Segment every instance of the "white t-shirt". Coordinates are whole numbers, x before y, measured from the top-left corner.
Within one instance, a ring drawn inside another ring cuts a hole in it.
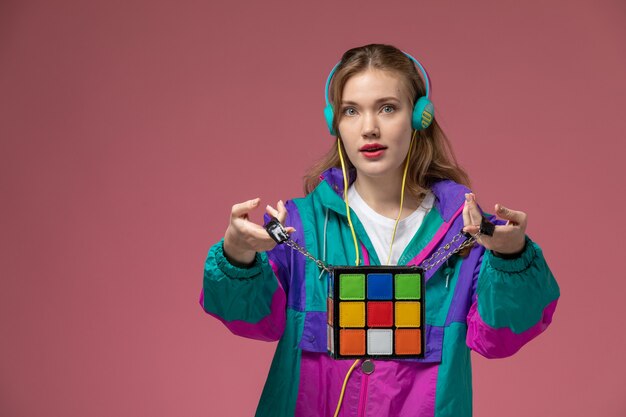
[[[353,184],[348,188],[348,198],[349,204],[356,214],[363,225],[373,245],[379,259],[382,265],[386,266],[394,227],[396,220],[388,218],[374,211],[362,198],[358,193]],[[390,260],[388,265],[397,265],[398,260],[408,244],[420,226],[425,216],[431,209],[434,203],[435,196],[429,191],[426,195],[421,204],[414,212],[407,217],[399,221],[397,228]]]

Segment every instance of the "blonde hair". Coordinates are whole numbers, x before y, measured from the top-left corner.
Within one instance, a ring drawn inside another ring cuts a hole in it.
[[[365,46],[354,48],[345,52],[334,74],[330,88],[330,99],[335,115],[341,115],[340,108],[344,86],[349,78],[370,68],[392,72],[400,76],[413,106],[418,98],[426,94],[424,83],[413,63],[403,52],[391,45],[371,44]],[[449,179],[469,187],[470,183],[468,175],[458,164],[448,140],[434,117],[430,126],[424,130],[419,130],[412,146],[406,183],[408,191],[418,198],[422,197],[434,182],[443,179]],[[333,143],[328,153],[308,170],[304,178],[304,193],[309,194],[320,182],[320,175],[329,168],[341,166],[336,144]],[[333,126],[337,133],[340,116],[334,118]],[[355,168],[348,159],[346,162],[349,169]],[[345,156],[345,150],[341,144]]]

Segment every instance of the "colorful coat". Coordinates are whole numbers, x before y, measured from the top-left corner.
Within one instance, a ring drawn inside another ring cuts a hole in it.
[[[369,375],[356,368],[349,378],[339,416],[462,417],[472,415],[472,397],[470,349],[488,358],[500,358],[514,354],[526,343],[545,330],[550,323],[560,294],[558,286],[544,259],[541,249],[527,237],[525,250],[519,258],[509,260],[496,257],[477,244],[466,258],[455,255],[440,267],[426,272],[426,345],[424,359],[402,360],[374,360],[375,370]],[[279,341],[256,413],[257,417],[332,416],[338,402],[344,378],[354,360],[334,360],[327,355],[326,310],[327,280],[314,263],[284,244],[268,252],[258,253],[253,267],[241,269],[232,265],[224,257],[221,240],[210,249],[205,265],[203,287],[200,303],[206,312],[222,321],[233,334],[266,341]],[[316,257],[331,265],[353,265],[355,257],[353,240],[346,218],[341,171],[333,168],[323,174],[321,184],[310,195],[286,203],[288,215],[284,223],[297,229],[292,238]],[[437,234],[445,233],[439,244],[445,244],[464,227],[462,216],[455,216],[463,205],[468,188],[444,179],[430,188],[436,197],[434,207],[427,215],[399,260],[399,265],[407,264],[421,252]],[[351,216],[360,245],[366,249],[371,265],[380,265],[374,249],[358,217],[352,211]]]

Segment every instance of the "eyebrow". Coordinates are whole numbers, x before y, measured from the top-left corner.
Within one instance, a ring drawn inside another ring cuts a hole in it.
[[[398,98],[391,96],[377,99],[374,104],[382,103],[380,102],[394,101],[398,103],[402,103],[401,102]],[[358,103],[351,101],[342,101],[341,105],[358,105]]]

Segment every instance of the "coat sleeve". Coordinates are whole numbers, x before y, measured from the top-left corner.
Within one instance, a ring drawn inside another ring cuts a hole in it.
[[[559,287],[544,258],[541,248],[526,236],[526,246],[520,257],[513,259],[505,259],[494,256],[489,250],[485,251],[474,273],[472,303],[467,318],[468,329],[466,343],[473,350],[488,358],[500,358],[509,356],[517,352],[521,347],[544,331],[550,325],[560,294]]]
[[[275,246],[271,251],[258,253],[252,266],[248,268],[241,268],[231,264],[223,253],[223,239],[210,248],[205,264],[202,290],[199,301],[205,312],[217,318],[234,334],[250,338],[267,341],[277,341],[283,334],[286,322],[286,301],[290,283],[291,271],[291,249],[284,244]],[[298,218],[296,205],[290,199],[286,204],[287,214],[285,225],[300,227],[300,225],[293,225],[291,219]],[[270,220],[266,215],[265,220]]]
[[[249,338],[267,341],[274,341],[280,338],[284,330],[286,318],[286,297],[283,287],[277,278],[277,267],[269,258],[267,253],[257,253],[254,264],[248,268],[242,268],[232,265],[226,258],[223,251],[223,239],[210,248],[205,264],[202,290],[199,301],[205,312],[217,318],[234,334]]]

